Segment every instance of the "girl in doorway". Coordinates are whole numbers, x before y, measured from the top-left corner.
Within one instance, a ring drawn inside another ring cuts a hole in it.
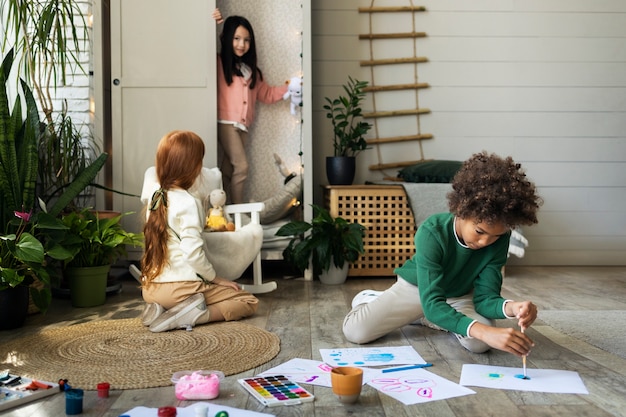
[[[264,82],[262,72],[257,66],[257,53],[254,33],[251,24],[246,18],[239,16],[230,16],[224,22],[224,26],[220,36],[221,52],[217,59],[218,122],[218,164],[223,176],[224,186],[231,203],[244,203],[244,187],[248,174],[248,160],[246,154],[246,147],[248,140],[248,131],[254,120],[256,101],[269,104],[282,100],[287,90],[287,85],[271,86]],[[219,8],[214,10],[212,17],[219,23],[223,21]]]
[[[258,298],[240,288],[236,283],[217,276],[215,271],[205,255],[205,243],[202,236],[205,220],[203,202],[210,191],[202,188],[204,170],[202,165],[205,149],[202,139],[192,131],[172,131],[162,138],[157,148],[156,165],[157,189],[146,206],[147,218],[144,228],[145,249],[141,264],[142,295],[147,304],[141,320],[155,333],[180,328],[188,328],[213,321],[235,320],[252,315],[257,310]]]

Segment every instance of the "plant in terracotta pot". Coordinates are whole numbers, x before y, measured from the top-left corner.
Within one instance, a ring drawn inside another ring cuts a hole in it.
[[[73,253],[72,258],[64,262],[64,276],[69,282],[72,304],[77,307],[88,307],[104,304],[106,296],[107,277],[112,264],[125,255],[127,245],[142,246],[143,242],[142,234],[129,232],[122,227],[120,220],[126,213],[111,217],[102,218],[88,208],[79,211],[71,212],[61,217],[62,222],[67,229],[59,232],[58,238],[61,245]]]
[[[351,223],[341,217],[332,218],[328,210],[313,204],[313,217],[310,222],[294,220],[284,225],[276,232],[276,236],[283,236],[292,237],[288,245],[283,252],[284,259],[302,272],[312,266],[314,276],[318,276],[323,283],[343,283],[347,276],[349,264],[355,262],[364,252],[363,240],[365,227],[357,223]],[[327,274],[331,272],[340,274],[335,281]]]
[[[347,96],[340,95],[333,99],[325,97],[327,103],[322,107],[327,111],[326,116],[331,121],[333,128],[333,140],[334,156],[326,158],[326,167],[328,180],[331,185],[351,185],[354,178],[355,168],[355,158],[359,153],[367,148],[367,142],[364,137],[373,125],[362,120],[362,111],[361,104],[365,97],[364,88],[368,86],[368,81],[359,81],[349,76],[347,83],[342,86]]]

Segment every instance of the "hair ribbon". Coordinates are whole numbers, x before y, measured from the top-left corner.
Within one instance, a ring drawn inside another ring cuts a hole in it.
[[[150,211],[154,211],[158,209],[158,208],[161,204],[162,203],[164,207],[167,207],[167,201],[166,190],[160,188],[154,192],[152,196],[151,203],[149,209]]]

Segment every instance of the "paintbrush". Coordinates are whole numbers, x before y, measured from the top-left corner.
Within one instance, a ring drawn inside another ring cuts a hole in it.
[[[526,360],[526,356],[525,354],[522,358],[523,364],[523,379],[528,379],[527,374]],[[521,328],[521,332],[524,333],[524,328]]]

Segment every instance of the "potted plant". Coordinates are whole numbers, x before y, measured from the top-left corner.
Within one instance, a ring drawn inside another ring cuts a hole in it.
[[[83,48],[89,45],[89,33],[86,29],[88,25],[79,0],[44,0],[38,1],[4,0],[0,9],[3,32],[2,50],[13,49],[20,58],[20,66],[32,90],[36,91],[45,122],[51,134],[56,134],[54,117],[55,91],[57,87],[66,85],[68,70],[86,73],[81,63]]]
[[[90,307],[104,304],[106,297],[106,289],[108,274],[112,264],[116,262],[121,256],[126,255],[126,245],[143,246],[142,234],[129,232],[122,227],[120,220],[126,213],[113,217],[101,218],[94,212],[87,207],[79,211],[70,212],[62,216],[61,221],[68,230],[60,230],[56,240],[74,255],[64,262],[63,274],[69,283],[72,305],[76,307]]]
[[[354,179],[356,155],[367,148],[367,142],[364,137],[373,125],[362,120],[362,113],[361,104],[365,96],[364,88],[368,85],[367,81],[356,80],[349,76],[347,83],[342,86],[347,95],[334,98],[325,97],[327,104],[322,107],[327,111],[326,115],[331,121],[333,128],[333,137],[334,157],[326,157],[326,169],[328,180],[331,185],[351,185]]]
[[[37,193],[46,205],[51,205],[61,195],[65,188],[75,180],[101,153],[98,146],[90,132],[84,132],[85,126],[81,129],[76,125],[64,109],[55,121],[55,131],[52,135],[48,129],[44,130],[39,147],[39,172],[37,184]],[[79,207],[86,207],[94,204],[89,199],[94,193],[86,193],[84,189],[79,196],[69,203],[66,209],[75,210]]]
[[[312,266],[314,276],[318,276],[323,283],[338,284],[345,282],[347,275],[349,264],[355,262],[364,252],[363,240],[365,227],[357,223],[351,223],[341,217],[332,218],[328,210],[313,204],[313,217],[311,222],[294,220],[284,225],[276,232],[276,236],[283,236],[292,237],[288,245],[283,252],[284,259],[302,272]]]
[[[89,132],[84,133],[85,125],[75,123],[68,115],[67,101],[58,97],[57,88],[66,86],[68,77],[74,74],[86,74],[81,62],[84,50],[89,44],[89,33],[85,15],[80,3],[75,0],[46,0],[38,1],[4,0],[0,12],[3,40],[0,46],[3,51],[11,48],[19,59],[19,73],[35,94],[43,120],[41,124],[43,132],[39,142],[39,171],[36,193],[47,205],[51,204],[63,191],[100,153]],[[68,204],[73,207],[82,205],[72,201]],[[75,196],[74,200],[83,195],[85,190],[81,190],[80,196]],[[54,108],[60,104],[62,109]]]
[[[29,294],[34,304],[40,311],[46,312],[51,300],[50,284],[54,276],[54,269],[50,259],[62,261],[70,257],[70,253],[62,249],[53,250],[38,238],[38,228],[42,227],[28,212],[15,212],[15,217],[20,220],[16,233],[0,234],[0,329],[10,329],[22,326],[26,317],[30,300]],[[52,227],[60,227],[57,222]],[[38,282],[42,285],[32,285]]]
[[[35,198],[35,188],[38,166],[37,150],[40,137],[40,122],[36,104],[32,92],[24,81],[20,80],[20,88],[11,111],[9,107],[8,91],[12,89],[8,79],[13,62],[12,49],[4,58],[0,67],[0,146],[0,236],[0,305],[1,317],[0,327],[18,327],[23,324],[29,304],[29,292],[34,304],[44,313],[51,302],[50,283],[53,272],[48,259],[64,260],[70,255],[60,247],[51,248],[47,241],[42,241],[41,236],[42,231],[51,228],[62,228],[57,221],[40,220],[34,212]],[[42,285],[33,286],[34,282]],[[21,106],[23,97],[25,105]],[[11,324],[6,322],[12,318]]]

